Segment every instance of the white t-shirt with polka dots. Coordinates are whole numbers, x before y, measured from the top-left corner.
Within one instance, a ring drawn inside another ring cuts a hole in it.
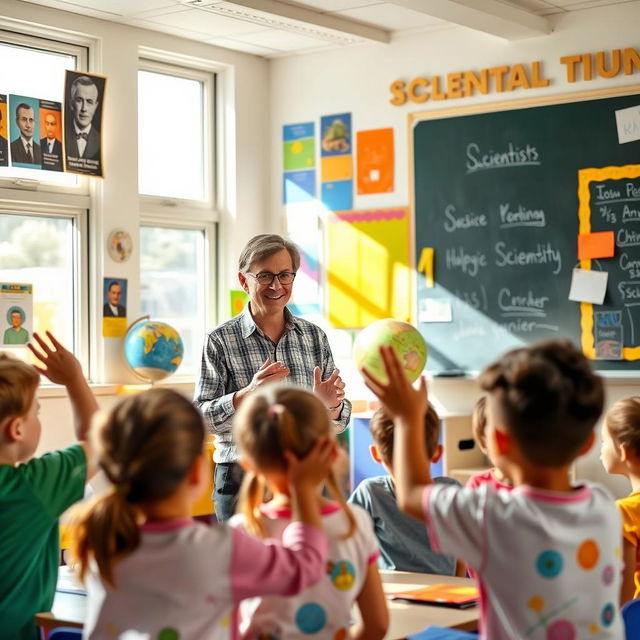
[[[241,638],[249,640],[290,640],[304,638],[310,640],[341,640],[347,638],[352,606],[363,586],[369,565],[376,562],[379,554],[378,546],[370,517],[364,510],[356,505],[349,505],[357,521],[357,529],[352,536],[346,539],[340,539],[348,530],[349,522],[340,504],[333,503],[322,507],[323,529],[329,540],[329,549],[325,576],[316,584],[293,597],[269,596],[242,601],[240,608],[240,624]],[[271,538],[281,540],[284,530],[290,521],[291,511],[287,508],[264,505],[262,509],[264,523]],[[236,514],[229,522],[234,527],[243,527],[244,517]]]
[[[422,506],[433,549],[461,558],[472,567],[478,579],[481,593],[481,638],[487,640],[623,640],[623,633],[618,604],[622,566],[622,532],[619,512],[611,495],[600,485],[584,483],[571,492],[550,492],[527,486],[517,486],[511,492],[485,484],[475,490],[444,485],[430,485],[425,490]]]

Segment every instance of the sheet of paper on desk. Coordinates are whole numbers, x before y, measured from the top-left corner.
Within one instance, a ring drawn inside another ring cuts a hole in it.
[[[56,591],[70,593],[76,593],[86,595],[86,591],[71,568],[67,565],[58,567],[58,577],[56,587]]]
[[[392,598],[412,601],[426,604],[464,608],[474,606],[477,602],[479,598],[479,591],[477,587],[473,586],[442,584],[434,584],[428,586],[401,592],[397,592],[393,594]]]

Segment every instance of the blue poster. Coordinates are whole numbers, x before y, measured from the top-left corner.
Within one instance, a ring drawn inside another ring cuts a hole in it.
[[[283,173],[283,204],[292,204],[311,201],[315,199],[316,195],[316,172],[314,168],[309,170],[293,171]]]
[[[340,181],[326,182],[322,183],[322,192],[321,197],[323,205],[330,211],[340,211],[351,210],[353,207],[353,180],[342,180]]]

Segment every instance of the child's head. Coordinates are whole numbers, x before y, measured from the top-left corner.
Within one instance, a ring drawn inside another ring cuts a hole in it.
[[[16,462],[26,461],[31,457],[37,447],[40,437],[40,425],[37,415],[37,401],[35,396],[39,383],[39,374],[32,366],[6,353],[0,353],[0,447],[4,448],[8,446],[14,447],[16,454]]]
[[[610,473],[625,473],[626,469],[623,459],[627,460],[631,458],[640,462],[640,397],[636,396],[618,400],[607,412],[602,427],[602,444],[601,459],[606,470]]]
[[[290,450],[300,458],[307,455],[319,439],[334,436],[334,427],[326,408],[319,398],[311,392],[289,385],[269,385],[248,396],[237,411],[234,422],[234,439],[239,448],[242,462],[247,469],[239,499],[239,510],[245,515],[249,529],[264,536],[266,532],[261,520],[259,508],[264,499],[264,478],[282,478],[286,476],[287,465],[284,450]],[[328,486],[336,500],[341,502],[350,515],[333,472],[328,479]]]
[[[391,472],[393,464],[394,436],[394,422],[388,415],[384,407],[380,407],[372,416],[369,425],[374,443],[371,452],[373,459],[385,465]],[[442,448],[439,444],[440,428],[440,419],[433,405],[430,402],[424,420],[425,443],[427,456],[430,461],[437,461],[441,454]]]
[[[203,453],[205,432],[202,416],[184,396],[167,389],[154,389],[126,398],[115,406],[107,416],[92,425],[91,436],[98,464],[113,485],[112,491],[98,498],[78,516],[74,554],[80,562],[82,576],[91,557],[95,558],[101,574],[106,581],[112,582],[112,564],[115,556],[122,556],[133,551],[139,543],[138,521],[147,508],[170,497],[189,480],[196,461]]]
[[[593,372],[587,359],[571,342],[564,340],[550,340],[529,347],[512,350],[484,370],[480,377],[481,388],[490,394],[487,401],[490,426],[511,436],[522,454],[531,465],[542,467],[562,467],[572,462],[588,444],[603,407],[604,393],[602,379]]]

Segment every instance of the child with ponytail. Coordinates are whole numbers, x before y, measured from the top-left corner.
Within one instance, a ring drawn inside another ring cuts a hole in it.
[[[276,638],[283,640],[305,637],[330,640],[352,638],[363,640],[384,638],[388,623],[388,613],[376,561],[379,554],[371,520],[366,512],[358,506],[348,507],[332,472],[325,483],[333,500],[323,498],[318,490],[312,499],[321,510],[323,526],[329,540],[329,550],[326,574],[318,583],[290,599],[273,594],[245,601],[241,606],[241,632],[243,639]],[[240,461],[246,471],[239,499],[239,513],[231,519],[230,526],[267,538],[281,539],[292,518],[292,509],[295,499],[286,480],[286,450],[292,451],[299,457],[305,456],[326,438],[334,439],[334,428],[324,405],[313,393],[291,386],[269,385],[246,399],[237,412],[234,424],[234,439],[238,444],[241,456]],[[350,628],[352,606],[356,602],[363,621]],[[267,488],[272,498],[265,503]]]
[[[98,464],[114,486],[106,494],[79,508],[75,520],[73,553],[87,589],[88,603],[84,637],[93,640],[131,637],[160,639],[209,640],[238,637],[234,606],[243,598],[265,594],[294,595],[320,578],[326,557],[327,541],[321,530],[319,509],[314,499],[317,488],[328,474],[333,456],[333,444],[326,438],[319,441],[302,460],[286,451],[284,468],[285,481],[291,493],[295,521],[286,531],[281,544],[268,544],[243,532],[222,525],[211,527],[190,519],[191,508],[207,485],[208,464],[204,453],[205,431],[201,415],[185,397],[167,389],[154,389],[121,401],[102,422],[93,425],[92,433]]]

